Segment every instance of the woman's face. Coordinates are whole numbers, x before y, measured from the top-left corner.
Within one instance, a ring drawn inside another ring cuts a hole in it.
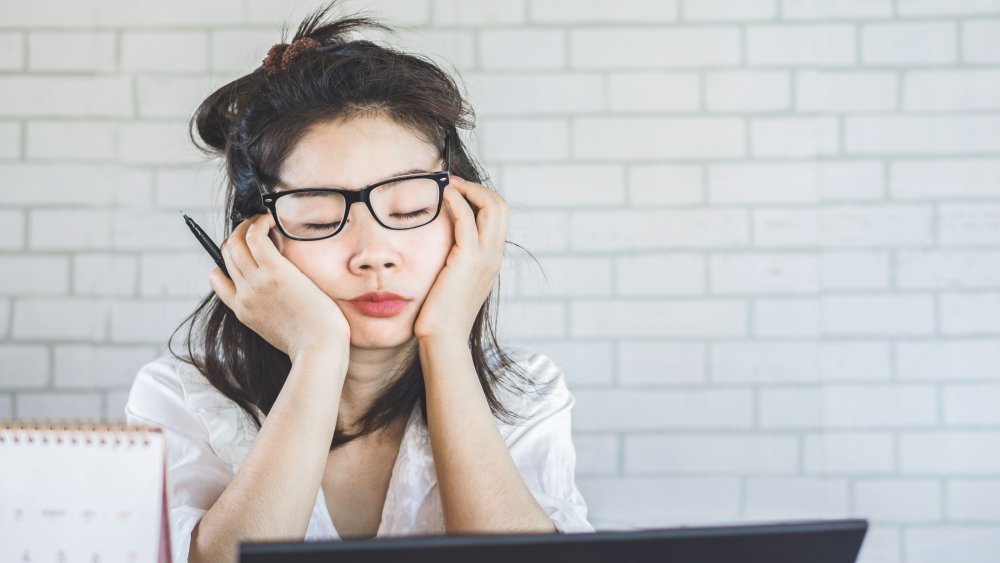
[[[435,221],[421,227],[407,230],[389,230],[379,224],[364,203],[359,202],[351,206],[343,229],[331,238],[313,241],[298,241],[286,238],[275,228],[269,234],[280,252],[338,304],[351,326],[351,345],[360,348],[390,348],[410,342],[418,313],[454,243],[453,220],[445,204]],[[324,186],[358,190],[367,185],[412,169],[436,171],[445,168],[440,148],[425,143],[408,130],[383,117],[359,117],[346,121],[327,122],[316,126],[296,145],[283,165],[277,190]],[[381,318],[365,315],[349,300],[373,290],[391,291],[412,300],[403,311],[394,316]]]

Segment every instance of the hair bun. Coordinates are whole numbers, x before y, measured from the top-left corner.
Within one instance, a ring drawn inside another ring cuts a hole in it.
[[[268,76],[273,76],[280,71],[285,71],[298,56],[307,51],[320,47],[321,43],[316,39],[309,37],[300,37],[290,44],[280,43],[273,45],[263,60],[262,64],[263,68]]]

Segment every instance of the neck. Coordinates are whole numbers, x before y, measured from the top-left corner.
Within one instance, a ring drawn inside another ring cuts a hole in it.
[[[341,396],[338,418],[338,428],[349,428],[362,417],[381,394],[394,382],[394,378],[412,359],[417,350],[417,342],[415,338],[396,347],[388,348],[358,348],[352,345],[350,351],[349,364]]]

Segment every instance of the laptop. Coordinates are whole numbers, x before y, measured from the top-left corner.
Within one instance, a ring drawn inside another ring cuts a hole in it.
[[[459,535],[423,535],[301,542],[245,542],[240,544],[239,563],[305,563],[339,561],[366,563],[395,561],[449,563],[549,563],[556,561],[583,563],[855,563],[869,523],[863,518],[761,524],[620,530],[561,534]]]

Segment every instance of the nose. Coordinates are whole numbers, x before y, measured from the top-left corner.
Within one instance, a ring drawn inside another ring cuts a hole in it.
[[[345,225],[345,229],[349,228],[350,223],[354,223],[354,232],[352,236],[356,249],[350,260],[349,268],[354,273],[359,273],[370,270],[384,270],[397,267],[398,253],[389,242],[392,231],[379,224],[375,217],[363,202],[355,202],[348,214],[349,225]]]

